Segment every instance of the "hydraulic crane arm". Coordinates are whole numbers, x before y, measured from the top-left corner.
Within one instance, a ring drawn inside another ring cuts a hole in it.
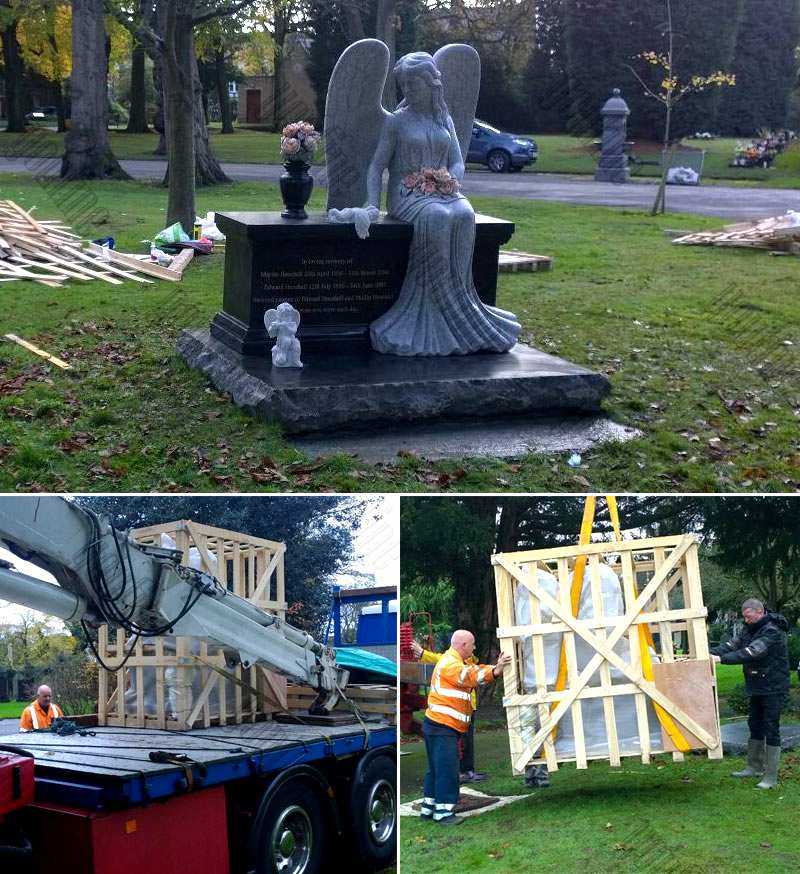
[[[217,579],[205,572],[181,565],[179,551],[135,543],[129,534],[115,530],[108,519],[65,499],[52,496],[0,496],[0,539],[13,553],[51,572],[60,585],[56,586],[15,570],[9,563],[0,561],[0,598],[66,620],[96,626],[104,622],[142,636],[169,634],[192,636],[214,641],[236,656],[244,667],[258,664],[319,690],[312,712],[327,713],[334,707],[350,675],[336,664],[335,651],[314,640],[311,636],[228,591]]]

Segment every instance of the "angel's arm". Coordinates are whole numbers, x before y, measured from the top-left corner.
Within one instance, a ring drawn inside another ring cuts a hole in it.
[[[453,122],[452,117],[448,114],[448,129],[450,134],[451,142],[448,158],[448,170],[457,180],[461,181],[465,173],[465,164],[461,151],[458,137]]]
[[[395,146],[395,131],[394,116],[390,115],[385,119],[375,153],[370,163],[367,175],[367,201],[366,206],[374,206],[380,209],[383,171],[385,170],[392,158]]]

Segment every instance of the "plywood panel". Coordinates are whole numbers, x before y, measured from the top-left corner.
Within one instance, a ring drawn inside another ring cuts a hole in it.
[[[710,660],[686,660],[670,663],[653,664],[654,681],[657,688],[691,717],[707,731],[718,738],[718,717],[714,687],[715,682]],[[704,745],[681,724],[681,731],[692,749],[707,749]],[[662,728],[663,750],[670,752],[678,750],[669,736]]]

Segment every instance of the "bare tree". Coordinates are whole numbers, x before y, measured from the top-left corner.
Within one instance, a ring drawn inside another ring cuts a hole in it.
[[[103,0],[72,0],[72,42],[73,60],[71,80],[72,107],[70,128],[65,138],[65,152],[62,160],[61,175],[64,179],[129,178],[114,156],[108,140],[108,59]]]

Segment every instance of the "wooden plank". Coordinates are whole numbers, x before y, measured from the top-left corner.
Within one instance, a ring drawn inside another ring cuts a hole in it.
[[[638,552],[647,551],[659,546],[669,549],[678,547],[686,537],[694,540],[694,535],[689,534],[678,536],[651,538],[618,542],[596,542],[582,546],[578,545],[548,549],[529,550],[506,554],[499,553],[493,555],[491,560],[493,564],[501,563],[501,559],[507,558],[516,564],[520,564],[531,561],[549,561],[564,557],[573,558],[583,555],[614,553],[621,553],[625,551]]]
[[[532,650],[536,688],[539,696],[547,694],[547,676],[544,652],[544,642],[542,636],[537,635],[532,638]],[[552,772],[558,768],[553,735],[549,735],[545,740],[543,746],[544,757],[547,764],[548,771]],[[541,604],[533,592],[529,589],[528,594],[530,614],[534,624],[541,623]],[[538,706],[539,714],[539,723],[542,724],[549,717],[549,707],[543,703]],[[538,569],[535,564],[531,569],[532,574],[538,574]]]
[[[650,763],[651,744],[646,697],[638,689],[634,697],[642,763],[646,764]],[[625,604],[633,603],[635,599],[635,579],[633,562],[631,552],[622,553],[622,581]],[[631,669],[639,679],[643,677],[642,647],[642,638],[638,625],[629,631],[630,662]],[[662,592],[663,586],[657,591]]]
[[[600,666],[601,687],[605,693],[602,698],[603,704],[605,726],[609,752],[609,760],[612,767],[619,767],[621,763],[613,695],[608,694],[612,687],[609,661],[603,661]],[[591,554],[588,560],[593,611],[594,615],[601,618],[604,616],[604,611],[599,563],[599,557],[595,554]],[[607,637],[605,626],[597,630],[598,639],[605,641]]]
[[[166,722],[165,688],[164,663],[164,640],[162,636],[158,636],[155,642],[155,660],[156,664],[154,668],[155,674],[156,708],[156,726],[160,729],[165,729]]]
[[[641,613],[632,620],[632,624],[645,624],[649,625],[662,623],[673,624],[677,621],[691,619],[705,619],[708,614],[708,609],[704,607],[688,608]],[[496,632],[498,638],[508,637],[512,638],[532,634],[544,634],[563,633],[568,630],[568,626],[560,622],[509,626],[505,628],[498,628]],[[588,630],[612,627],[617,623],[617,617],[605,617],[601,618],[583,619],[576,620],[581,626]]]
[[[73,368],[70,364],[23,339],[14,334],[9,333],[4,335],[5,339],[9,340],[43,358],[49,362],[62,369],[68,370]]]
[[[495,564],[495,581],[498,615],[498,621],[501,626],[511,623],[514,618],[514,605],[511,576],[507,569],[499,564]],[[524,756],[526,749],[519,732],[521,712],[520,707],[507,707],[506,711],[510,752],[514,774],[519,775],[524,773],[524,767],[517,767],[517,762]],[[511,662],[505,666],[503,673],[504,695],[517,694],[521,688],[517,649],[513,641],[507,638],[500,640],[500,650],[511,657]]]
[[[134,255],[120,252],[116,250],[104,249],[109,253],[109,257],[112,264],[120,264],[154,277],[174,282],[180,282],[182,278],[182,273],[167,267],[162,267],[154,262],[141,260]],[[89,243],[89,252],[99,256],[104,248],[94,243]],[[185,251],[191,252],[193,257],[194,252],[190,249]]]

